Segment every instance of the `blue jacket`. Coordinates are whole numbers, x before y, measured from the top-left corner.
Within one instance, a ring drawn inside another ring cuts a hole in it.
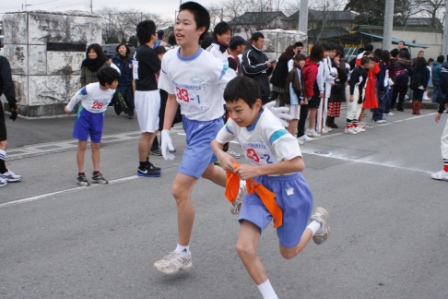
[[[119,54],[115,54],[112,58],[112,62],[120,69],[121,73],[119,80],[118,88],[121,93],[124,94],[126,90],[127,91],[132,91],[132,82],[133,78],[132,73],[132,63],[133,59],[131,55],[128,57],[126,62],[124,62],[121,58],[123,57]]]
[[[432,81],[440,82],[440,76],[442,65],[440,62],[436,61],[434,61],[432,69]]]

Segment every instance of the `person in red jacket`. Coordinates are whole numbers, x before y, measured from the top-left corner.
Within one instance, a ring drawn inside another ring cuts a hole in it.
[[[321,102],[321,98],[323,97],[323,90],[319,90],[319,87],[317,83],[316,79],[318,75],[318,70],[319,62],[323,60],[324,52],[323,48],[319,45],[315,45],[312,49],[309,57],[307,57],[303,71],[304,89],[304,99],[308,101],[309,119],[309,123],[307,133],[307,135],[312,136],[317,136],[315,129],[317,110]],[[301,137],[299,134],[299,138]]]
[[[374,109],[378,108],[378,102],[376,86],[377,82],[377,75],[380,71],[380,69],[377,58],[370,52],[366,52],[366,56],[371,58],[373,63],[374,63],[373,68],[369,69],[367,73],[367,79],[365,85],[363,103],[360,115],[358,117],[358,132],[365,131],[365,124],[363,120],[365,109]]]

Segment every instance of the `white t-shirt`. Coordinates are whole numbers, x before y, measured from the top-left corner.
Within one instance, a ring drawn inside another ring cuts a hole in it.
[[[228,53],[227,51],[223,52],[221,52],[220,47],[220,45],[215,43],[212,43],[206,50],[210,52],[213,56],[220,60],[224,63],[228,65]]]
[[[201,47],[192,57],[185,58],[180,55],[180,48],[166,52],[162,60],[162,65],[159,80],[159,89],[163,89],[169,94],[174,94],[178,103],[181,107],[181,113],[190,120],[209,121],[222,117],[224,112],[223,107],[223,92],[228,82],[236,76],[236,73],[225,64],[214,57],[208,51],[204,51]]]
[[[105,112],[116,90],[113,89],[101,90],[99,81],[94,83],[91,83],[85,86],[80,90],[76,94],[70,101],[67,105],[67,109],[72,112],[77,103],[81,101],[81,105],[88,111],[92,113],[100,113]]]
[[[277,163],[281,161],[289,161],[298,156],[302,156],[300,148],[297,141],[282,125],[279,119],[272,114],[268,109],[264,109],[260,113],[255,123],[249,127],[240,127],[230,118],[224,127],[219,132],[216,138],[219,143],[223,144],[236,139],[241,146],[248,161],[251,165],[258,166]]]

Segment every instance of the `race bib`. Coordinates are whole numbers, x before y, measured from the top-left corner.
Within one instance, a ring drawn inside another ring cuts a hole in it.
[[[176,96],[178,102],[184,110],[194,110],[205,111],[209,108],[205,97],[204,86],[202,85],[185,85],[181,86],[178,86],[175,88]]]
[[[244,150],[245,155],[250,164],[257,166],[266,165],[271,164],[275,162],[275,157],[274,155],[266,144],[262,143],[241,143]]]

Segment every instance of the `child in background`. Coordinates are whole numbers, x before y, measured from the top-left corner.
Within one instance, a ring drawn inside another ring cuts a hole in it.
[[[269,224],[274,217],[275,225],[280,244],[280,253],[286,260],[294,257],[303,250],[312,238],[316,244],[322,244],[329,237],[328,213],[324,208],[318,207],[312,215],[313,200],[311,192],[306,182],[300,172],[305,168],[297,140],[285,130],[279,120],[267,109],[262,108],[261,95],[257,84],[253,79],[246,77],[236,77],[229,82],[224,92],[224,98],[231,117],[212,142],[211,147],[229,176],[238,175],[237,181],[248,180],[248,193],[244,197],[239,218],[240,225],[240,231],[236,247],[237,252],[252,279],[257,285],[264,299],[274,299],[278,298],[268,278],[265,270],[257,254],[257,248],[261,233]],[[249,164],[235,165],[235,158],[221,150],[224,144],[233,140],[238,140],[244,152]],[[258,187],[270,194],[274,193],[275,197],[267,198],[257,193]],[[273,204],[277,211],[282,211],[279,219],[270,212]],[[231,188],[238,191],[238,186],[228,186],[226,192]],[[250,192],[252,186],[254,186],[256,194]]]
[[[78,116],[74,126],[73,137],[78,139],[77,158],[78,172],[77,183],[82,186],[89,186],[90,184],[84,172],[84,163],[85,153],[89,136],[91,140],[92,158],[94,170],[91,180],[95,183],[108,184],[108,181],[104,178],[99,170],[100,164],[100,144],[103,130],[104,118],[104,114],[113,96],[118,85],[119,75],[118,71],[111,67],[103,67],[97,72],[98,82],[88,84],[81,89],[70,101],[64,109],[68,115],[72,112],[78,102],[81,102],[78,112]]]
[[[303,81],[302,70],[305,64],[306,56],[301,54],[298,54],[293,57],[294,63],[292,70],[288,74],[286,79],[285,94],[285,106],[289,109],[289,113],[292,118],[288,123],[288,129],[289,133],[295,136],[297,128],[298,121],[300,117],[300,113],[301,105],[306,105],[302,90],[304,85]]]

